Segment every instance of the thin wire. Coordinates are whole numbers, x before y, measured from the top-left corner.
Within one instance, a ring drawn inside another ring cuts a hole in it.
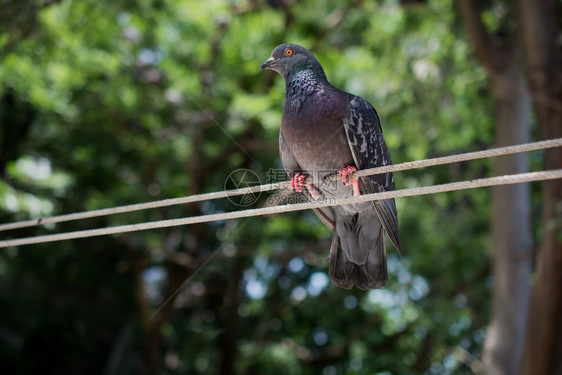
[[[188,96],[191,100],[200,110],[200,111],[206,115],[208,119],[212,121],[233,143],[250,159],[256,161],[243,146],[228,132],[224,126],[219,123],[216,119],[208,110],[203,107],[191,92],[184,87],[185,85],[183,81],[176,79],[170,68],[169,70],[169,64],[167,60],[166,60],[161,63],[164,72],[177,84],[181,86],[182,93]]]
[[[224,249],[224,245],[215,249],[196,270],[185,279],[180,286],[176,288],[172,294],[163,302],[159,305],[157,309],[147,318],[145,322],[148,323],[158,315],[160,311],[174,299],[198,274],[216,255],[220,250]],[[237,226],[237,231],[239,231],[252,219],[249,219]]]
[[[159,307],[149,316],[145,322],[150,322],[170,301],[174,299],[177,295],[185,286],[189,284],[191,280],[195,277],[204,266],[211,261],[221,248],[217,247],[205,260],[192,274],[188,276],[180,286],[176,288],[176,289],[165,301],[161,303]]]
[[[418,187],[351,197],[342,199],[324,198],[313,202],[261,208],[183,218],[165,220],[79,231],[0,241],[0,248],[14,246],[43,243],[56,241],[130,232],[137,231],[215,221],[221,221],[245,217],[250,217],[325,207],[359,203],[376,200],[432,194],[444,192],[518,183],[562,178],[562,169],[549,171],[533,172],[501,176],[436,185]]]
[[[289,181],[280,182],[238,189],[228,190],[149,202],[88,211],[10,223],[0,225],[0,231],[82,219],[136,211],[141,210],[203,201],[248,194],[252,194],[284,188],[289,185]],[[531,151],[562,146],[562,138],[555,139],[480,151],[403,163],[356,171],[349,177],[358,177],[391,172],[400,171],[478,159]],[[340,176],[336,174],[325,178],[329,180],[336,180]],[[311,183],[318,182],[308,177],[304,183]]]

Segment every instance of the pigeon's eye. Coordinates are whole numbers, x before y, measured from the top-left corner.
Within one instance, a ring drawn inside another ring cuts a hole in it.
[[[285,54],[286,56],[290,56],[294,53],[292,49],[288,48],[290,49],[287,49],[285,50]]]

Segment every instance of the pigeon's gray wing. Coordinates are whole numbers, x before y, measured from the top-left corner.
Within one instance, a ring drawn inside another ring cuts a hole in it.
[[[392,164],[391,159],[383,135],[378,115],[372,105],[364,99],[356,96],[350,103],[349,115],[343,119],[349,146],[358,169],[365,169],[388,165]],[[397,212],[394,198],[374,201],[376,212],[390,238],[400,253]],[[364,193],[371,193],[394,190],[394,181],[392,173],[385,173],[360,178],[360,186]]]
[[[301,167],[291,152],[285,140],[284,140],[282,132],[280,130],[279,142],[279,146],[281,162],[286,173],[291,180],[296,173],[300,173],[303,172]],[[320,208],[313,208],[313,210],[326,226],[328,226],[333,231],[335,227],[335,221],[333,209],[330,207],[324,207]],[[306,197],[308,201],[314,201],[307,189],[303,189],[303,193]]]

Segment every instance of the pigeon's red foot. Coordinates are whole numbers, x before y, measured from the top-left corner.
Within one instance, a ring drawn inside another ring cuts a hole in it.
[[[350,177],[350,173],[351,174],[357,170],[357,168],[353,166],[347,166],[339,171],[339,173],[342,179],[342,182],[347,186],[352,186],[353,188],[353,196],[358,196],[360,195],[359,184],[359,178],[357,177]]]
[[[304,191],[303,190],[304,182],[306,179],[306,175],[300,173],[296,173],[293,177],[290,182],[290,188],[295,191],[300,192]]]
[[[339,173],[342,179],[342,182],[347,186],[348,186],[352,185],[354,181],[352,180],[358,180],[358,178],[350,178],[349,174],[351,174],[357,170],[357,168],[353,166],[347,166],[339,171]]]
[[[291,179],[290,184],[290,188],[295,191],[299,192],[303,192],[303,187],[306,187],[312,197],[316,198],[321,196],[320,192],[310,183],[305,185],[305,181],[307,177],[306,175],[299,173],[298,173]]]

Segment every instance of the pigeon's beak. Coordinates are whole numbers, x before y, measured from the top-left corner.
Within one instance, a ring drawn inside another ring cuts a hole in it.
[[[259,70],[262,70],[267,69],[274,65],[275,65],[276,58],[270,57],[270,58],[261,65],[260,64]]]

